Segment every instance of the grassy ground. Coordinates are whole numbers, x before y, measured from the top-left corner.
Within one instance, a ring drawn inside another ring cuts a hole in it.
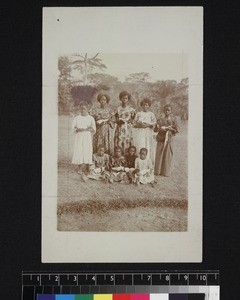
[[[74,166],[71,165],[74,137],[71,131],[72,117],[60,116],[59,121],[58,185],[58,230],[77,231],[187,231],[187,125],[182,125],[180,133],[175,138],[174,162],[171,177],[157,176],[157,184],[154,188],[149,185],[142,185],[138,187],[134,185],[114,183],[112,184],[90,180],[86,183],[82,182],[79,176],[74,170]]]

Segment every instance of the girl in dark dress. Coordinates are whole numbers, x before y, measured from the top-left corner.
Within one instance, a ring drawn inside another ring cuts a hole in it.
[[[126,166],[129,168],[135,168],[135,160],[138,156],[136,154],[136,148],[135,146],[131,146],[128,148],[128,152],[125,157],[126,162]]]
[[[136,151],[137,151],[135,146],[130,146],[127,152],[128,152],[125,156],[126,166],[125,170],[127,170],[127,172],[128,178],[130,183],[133,183],[135,181],[135,177],[134,176],[136,172],[135,165],[135,161],[138,156],[136,155]]]
[[[157,120],[157,124],[154,131],[158,133],[156,137],[157,142],[155,162],[155,166],[154,171],[155,175],[171,176],[170,175],[173,156],[173,138],[178,132],[178,126],[175,118],[172,113],[172,109],[171,105],[164,105],[164,114],[161,118]]]

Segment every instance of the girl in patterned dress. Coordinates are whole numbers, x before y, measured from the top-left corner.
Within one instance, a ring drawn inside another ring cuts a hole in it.
[[[119,98],[121,102],[121,106],[117,108],[117,111],[115,115],[115,122],[117,125],[115,132],[114,139],[114,146],[117,147],[117,146],[122,148],[123,149],[123,153],[125,153],[127,149],[131,146],[132,142],[132,125],[135,115],[135,110],[131,107],[127,105],[131,98],[131,96],[128,92],[124,91],[119,94]]]
[[[115,182],[123,182],[127,183],[128,181],[128,177],[125,170],[126,162],[122,152],[122,148],[118,146],[114,148],[114,157],[113,155],[110,159],[110,167],[111,173],[109,181],[110,183]]]
[[[92,164],[92,156],[93,152],[92,143],[92,134],[96,132],[96,127],[94,118],[88,114],[88,103],[84,101],[79,104],[80,110],[80,115],[76,116],[73,121],[72,128],[75,134],[75,138],[73,154],[72,163],[78,165],[78,173],[83,175],[84,166],[85,168],[86,174],[89,170],[89,165]]]
[[[93,110],[91,114],[92,114],[96,122],[96,132],[94,136],[94,140],[93,149],[95,154],[97,152],[100,145],[104,145],[105,149],[105,152],[109,154],[113,154],[113,140],[111,132],[112,130],[115,126],[113,119],[114,115],[114,113],[108,106],[110,99],[109,95],[105,94],[99,94],[97,98],[97,100],[100,104],[100,108]]]
[[[90,172],[88,176],[88,178],[96,180],[107,180],[108,178],[109,172],[109,155],[105,153],[105,147],[104,145],[100,145],[97,153],[93,154],[93,164],[90,168]]]

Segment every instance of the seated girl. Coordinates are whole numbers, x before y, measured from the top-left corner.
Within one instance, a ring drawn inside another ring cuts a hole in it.
[[[105,147],[104,145],[100,145],[98,148],[98,152],[94,154],[93,155],[93,165],[91,165],[90,170],[90,174],[89,172],[88,178],[96,180],[101,180],[108,179],[109,172],[109,155],[105,153]]]
[[[135,161],[138,156],[136,154],[136,147],[134,146],[130,146],[128,149],[126,156],[125,155],[126,166],[125,170],[127,173],[130,183],[134,182],[135,166]]]
[[[148,184],[149,182],[154,188],[154,177],[153,166],[150,158],[147,157],[148,150],[145,148],[141,148],[140,151],[140,157],[135,159],[135,169],[136,175],[135,173],[136,183],[138,185],[140,185],[140,183],[144,184]]]
[[[113,155],[110,159],[110,168],[111,172],[109,181],[110,183],[115,182],[123,182],[127,183],[128,181],[128,179],[125,168],[126,164],[125,158],[124,157],[122,153],[123,151],[121,147],[120,146],[116,146],[114,149],[114,157]]]

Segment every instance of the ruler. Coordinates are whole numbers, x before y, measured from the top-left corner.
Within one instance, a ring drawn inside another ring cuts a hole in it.
[[[119,294],[195,294],[205,294],[204,300],[218,300],[217,294],[219,294],[219,271],[165,271],[143,272],[93,272],[86,273],[80,272],[22,272],[22,300],[31,300],[48,299],[44,295],[74,295]],[[37,295],[42,295],[42,298]]]

